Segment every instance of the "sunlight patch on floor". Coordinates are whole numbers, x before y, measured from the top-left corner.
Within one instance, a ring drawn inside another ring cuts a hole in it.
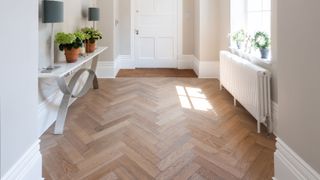
[[[180,101],[182,107],[186,109],[192,109],[202,111],[206,111],[213,110],[213,108],[209,101],[208,101],[206,96],[205,96],[200,88],[196,88],[180,86],[176,86],[177,93],[179,97]]]

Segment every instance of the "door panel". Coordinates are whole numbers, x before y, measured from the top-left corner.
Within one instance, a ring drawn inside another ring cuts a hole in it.
[[[139,47],[139,55],[141,59],[154,59],[155,57],[155,41],[154,37],[150,36],[152,37],[144,37],[140,38]]]
[[[154,0],[139,0],[138,4],[139,6],[139,11],[142,13],[152,13],[154,10],[155,4]]]
[[[158,49],[157,53],[157,57],[160,59],[174,59],[174,39],[171,37],[159,37],[157,41],[157,49]]]
[[[166,67],[177,68],[177,49],[178,45],[177,43],[178,19],[177,8],[178,0],[135,0],[136,5],[135,20],[135,58],[137,67]]]
[[[157,0],[156,3],[156,5],[158,12],[163,13],[171,13],[177,11],[173,8],[176,8],[175,1],[176,0]]]

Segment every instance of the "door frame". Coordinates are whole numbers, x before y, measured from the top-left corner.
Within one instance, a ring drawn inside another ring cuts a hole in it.
[[[177,21],[177,32],[177,46],[178,44],[177,51],[177,69],[179,66],[179,61],[181,58],[183,54],[183,0],[177,0],[178,2],[178,7],[177,14],[178,12]],[[138,67],[137,66],[137,61],[135,58],[135,31],[135,12],[136,14],[135,0],[130,0],[130,4],[131,10],[130,14],[131,18],[131,28],[130,32],[131,46],[130,45],[131,53],[130,55],[132,60],[134,64],[134,68]]]

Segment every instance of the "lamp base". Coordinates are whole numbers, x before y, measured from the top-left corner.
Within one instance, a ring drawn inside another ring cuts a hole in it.
[[[55,70],[61,67],[59,66],[54,66],[52,67],[48,67],[42,70],[41,73],[51,73]]]

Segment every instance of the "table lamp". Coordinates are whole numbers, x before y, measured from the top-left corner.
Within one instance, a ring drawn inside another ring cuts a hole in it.
[[[63,22],[64,16],[64,12],[63,3],[62,1],[46,0],[44,1],[43,2],[43,23],[51,23],[51,44],[50,65],[45,69],[51,71],[59,67],[55,66],[54,65],[54,23],[58,23]]]
[[[93,28],[96,28],[96,21],[99,21],[100,17],[100,13],[99,8],[94,7],[90,7],[89,10],[88,15],[88,19],[89,21],[93,21]]]

